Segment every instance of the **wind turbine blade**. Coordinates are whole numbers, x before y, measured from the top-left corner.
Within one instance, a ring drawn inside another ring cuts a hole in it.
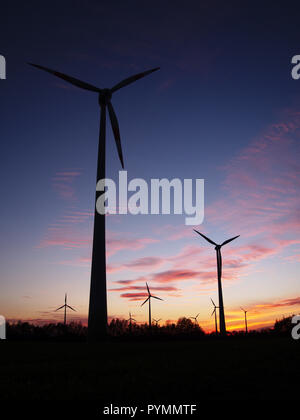
[[[215,307],[211,315],[212,316],[213,316],[216,310],[216,309]]]
[[[109,101],[107,105],[112,128],[114,135],[115,140],[120,161],[123,169],[124,169],[124,164],[122,151],[120,134],[118,122],[115,112],[111,103]]]
[[[197,318],[198,317],[200,313],[198,313],[195,318]]]
[[[150,299],[150,295],[143,303],[141,306],[142,306]]]
[[[30,65],[37,68],[45,71],[72,84],[80,88],[87,90],[96,92],[100,92],[102,90],[92,85],[75,78],[67,75],[63,73],[58,72],[43,66],[31,63],[27,63]]]
[[[68,308],[74,311],[77,311],[75,309],[68,305],[66,305]]]
[[[143,72],[137,74],[125,79],[119,83],[112,87],[111,92],[114,92],[140,79],[151,73],[160,69],[158,66],[157,68],[156,68]]]
[[[149,287],[146,281],[146,285],[149,296],[150,296],[150,292]]]
[[[136,322],[136,321],[133,317],[131,320]]]
[[[222,246],[232,241],[240,236],[241,235],[238,235],[234,237],[223,242],[221,245]]]
[[[57,311],[65,307],[65,305],[62,305],[62,306],[56,309],[55,311]]]
[[[213,300],[211,299],[213,298],[210,298],[212,303],[215,308],[216,308],[216,306]]]
[[[204,238],[205,239],[210,243],[216,246],[218,245],[213,241],[198,231],[194,229],[194,231]]]
[[[151,295],[151,297],[156,299],[161,300],[163,301],[164,300],[160,298],[155,296]]]

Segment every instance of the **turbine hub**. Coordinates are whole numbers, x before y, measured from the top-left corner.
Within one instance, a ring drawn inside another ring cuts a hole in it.
[[[215,250],[220,250],[221,249],[221,245],[216,245]]]
[[[112,95],[110,89],[102,89],[99,93],[98,101],[100,106],[105,106],[110,102]]]

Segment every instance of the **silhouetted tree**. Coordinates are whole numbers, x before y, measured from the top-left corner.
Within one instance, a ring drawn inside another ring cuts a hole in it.
[[[281,319],[276,321],[274,325],[274,332],[278,334],[289,335],[291,334],[292,326],[293,328],[292,320],[293,314],[292,316],[284,317]]]
[[[182,317],[178,319],[176,326],[177,330],[181,331],[182,332],[186,332],[190,331],[194,329],[194,324],[191,319],[184,317]]]

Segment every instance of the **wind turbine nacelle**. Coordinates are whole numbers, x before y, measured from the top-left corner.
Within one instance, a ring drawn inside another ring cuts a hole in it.
[[[99,94],[98,101],[100,106],[105,106],[110,102],[112,95],[112,93],[110,89],[102,89],[100,93]]]

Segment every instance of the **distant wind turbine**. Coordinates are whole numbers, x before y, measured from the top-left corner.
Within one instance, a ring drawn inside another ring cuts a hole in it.
[[[213,241],[201,233],[196,230],[193,230],[213,245],[215,245],[215,248],[217,256],[217,264],[218,280],[218,284],[219,306],[219,314],[220,334],[222,335],[226,335],[226,326],[225,321],[224,306],[223,301],[222,286],[221,282],[222,272],[222,266],[221,247],[232,241],[240,236],[241,235],[238,235],[223,242],[221,245],[217,244]]]
[[[64,325],[66,325],[66,309],[68,308],[72,310],[72,311],[76,311],[76,310],[67,304],[67,293],[65,293],[65,304],[55,310],[56,311],[60,310],[60,309],[64,308]]]
[[[245,320],[245,330],[246,334],[248,333],[247,320],[247,313],[248,311],[243,309],[241,306],[241,310],[244,312]]]
[[[92,255],[91,277],[88,326],[88,335],[92,340],[104,338],[107,334],[107,299],[106,276],[106,255],[105,232],[105,214],[100,214],[95,210],[94,221],[93,248]],[[69,83],[78,87],[98,94],[98,101],[100,108],[100,125],[98,155],[97,174],[97,182],[105,178],[105,157],[106,135],[106,110],[107,108],[115,140],[120,161],[123,169],[124,165],[118,121],[113,107],[111,102],[112,94],[122,88],[142,78],[159,69],[159,67],[140,73],[136,74],[121,81],[109,89],[101,89],[83,81],[40,65],[27,63],[34,67],[47,72]],[[96,202],[101,192],[96,190]]]
[[[214,314],[215,318],[215,329],[217,335],[218,333],[217,317],[217,310],[219,307],[215,305],[214,301],[213,301],[211,297],[211,301],[214,307],[214,309],[211,315],[212,317]]]
[[[129,319],[126,321],[129,322],[129,329],[131,332],[132,325],[132,321],[136,322],[136,321],[132,316],[130,311],[129,314]]]
[[[147,283],[146,284],[148,295],[147,299],[143,302],[141,306],[143,306],[148,300],[149,304],[149,327],[151,330],[151,298],[156,298],[154,299],[162,300],[162,301],[164,300],[160,298],[153,295],[151,295],[150,290]]]
[[[153,320],[156,324],[156,328],[158,325],[159,321],[161,321],[161,319],[156,320],[156,319],[153,318]]]
[[[190,317],[190,319],[194,319],[196,325],[197,324],[198,326],[198,320],[197,319],[200,313],[199,313],[194,317]]]

